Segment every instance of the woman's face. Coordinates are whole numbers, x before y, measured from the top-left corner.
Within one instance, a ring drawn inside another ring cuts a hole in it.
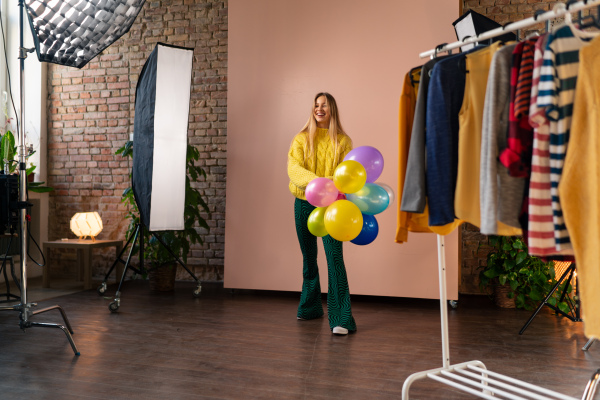
[[[317,122],[317,128],[329,128],[330,117],[331,117],[329,105],[327,104],[327,100],[326,96],[321,96],[316,99],[314,107],[314,116]]]

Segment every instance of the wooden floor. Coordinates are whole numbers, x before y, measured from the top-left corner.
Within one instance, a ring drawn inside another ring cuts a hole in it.
[[[412,373],[442,366],[439,311],[439,301],[425,300],[353,297],[353,312],[358,325],[358,333],[344,337],[331,335],[326,318],[310,321],[296,321],[298,294],[225,290],[217,284],[204,284],[201,298],[192,298],[193,284],[179,282],[175,294],[150,294],[144,281],[127,282],[123,290],[120,311],[113,314],[108,311],[109,299],[98,296],[93,290],[71,294],[40,303],[39,308],[59,303],[64,308],[75,330],[74,338],[82,356],[74,356],[64,334],[58,329],[32,328],[23,332],[18,327],[18,312],[0,312],[0,399],[183,399],[400,399],[404,381]],[[580,349],[586,342],[580,325],[542,311],[522,337],[517,334],[530,312],[496,309],[486,297],[461,297],[458,309],[449,311],[451,363],[482,360],[489,369],[580,398],[593,371],[600,367],[600,344],[596,344],[586,353]],[[413,383],[410,399],[468,399],[473,397],[427,379]],[[33,320],[40,322],[61,322],[56,311],[35,316]]]

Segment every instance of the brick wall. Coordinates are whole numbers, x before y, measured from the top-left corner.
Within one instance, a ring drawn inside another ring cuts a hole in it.
[[[49,115],[48,138],[48,184],[56,189],[50,196],[49,240],[73,236],[69,229],[69,220],[76,211],[99,211],[104,223],[104,229],[99,238],[112,239],[123,238],[128,223],[124,218],[124,206],[119,202],[123,190],[129,186],[130,163],[120,156],[114,156],[115,151],[125,143],[133,129],[135,85],[141,68],[157,42],[194,48],[194,57],[190,111],[189,142],[201,150],[201,166],[205,168],[209,178],[199,184],[199,188],[209,204],[210,216],[204,215],[210,227],[210,233],[199,231],[204,235],[205,245],[193,247],[187,262],[202,280],[221,280],[223,276],[226,153],[227,137],[227,0],[159,1],[146,2],[130,31],[81,70],[49,64],[48,69]],[[115,258],[112,251],[103,252],[101,257],[94,257],[94,276],[102,276]],[[71,270],[75,268],[75,254],[53,252],[52,265],[61,265],[60,269]],[[184,271],[179,278],[188,277]]]

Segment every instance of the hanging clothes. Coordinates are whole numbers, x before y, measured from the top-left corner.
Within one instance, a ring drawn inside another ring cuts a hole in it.
[[[480,230],[482,234],[491,235],[498,235],[498,221],[513,227],[520,227],[518,217],[520,212],[525,186],[525,178],[516,178],[509,175],[507,168],[498,161],[498,156],[502,148],[506,145],[509,117],[511,82],[511,65],[513,61],[513,53],[522,48],[522,43],[503,46],[493,56],[489,73],[485,98],[481,138],[480,191],[481,223]],[[512,74],[515,81],[516,81],[516,74]]]
[[[500,42],[496,42],[490,46],[469,54],[466,57],[467,74],[465,84],[465,94],[459,116],[459,150],[457,180],[455,195],[455,207],[456,217],[479,227],[480,223],[480,173],[481,135],[483,119],[483,109],[489,70],[494,53],[504,45]],[[505,226],[502,222],[498,222],[498,234],[510,236],[521,234],[521,228]]]
[[[409,148],[418,92],[419,82],[421,78],[421,67],[410,70],[405,76],[399,106],[399,149],[398,184],[397,193],[398,199],[402,199],[408,159]],[[408,213],[400,210],[400,206],[401,202],[398,200],[397,227],[395,242],[402,243],[408,241],[408,232],[432,232],[428,227],[428,218],[426,214]]]
[[[558,192],[564,215],[565,222],[569,232],[576,259],[585,335],[590,338],[600,338],[600,269],[598,265],[600,258],[600,247],[598,242],[600,237],[600,126],[600,68],[600,37],[596,37],[589,45],[582,48],[579,53],[578,80],[575,92],[570,138],[565,160],[562,178],[558,187]]]
[[[401,210],[406,212],[423,213],[425,209],[426,201],[426,191],[425,176],[426,172],[425,149],[425,138],[428,86],[429,88],[430,72],[434,65],[446,57],[439,57],[429,61],[422,66],[414,119],[412,127],[410,146],[407,165],[406,176],[401,203]]]
[[[458,113],[463,102],[465,82],[466,55],[482,48],[476,48],[468,52],[451,56],[439,62],[432,70],[427,103],[427,128],[426,133],[427,175],[427,191],[430,211],[429,218],[430,227],[451,225],[453,230],[463,222],[455,218],[454,201],[458,160],[458,134],[459,128]]]
[[[531,173],[528,194],[529,199],[528,214],[528,244],[529,254],[537,256],[545,256],[557,253],[554,238],[554,230],[551,195],[549,155],[549,124],[544,111],[539,108],[537,102],[541,70],[543,63],[543,56],[549,36],[548,34],[541,37],[536,43],[534,53],[534,61],[532,75],[532,84],[529,117],[529,121],[534,130],[534,137],[531,164]]]
[[[579,51],[597,34],[589,32],[583,32],[569,25],[565,25],[549,35],[547,47],[544,52],[544,61],[540,74],[539,91],[537,101],[539,108],[545,110],[547,118],[550,122],[549,139],[551,193],[553,214],[555,244],[557,251],[567,251],[572,248],[567,230],[565,225],[558,193],[558,186],[561,178],[570,132],[572,112],[579,62]]]
[[[514,68],[515,75],[511,77],[511,100],[513,104],[509,111],[509,120],[507,146],[499,156],[501,163],[507,168],[510,175],[516,177],[530,177],[531,157],[533,141],[533,130],[529,122],[529,113],[535,44],[540,37],[535,37],[522,42],[512,54],[519,53],[518,57],[513,57],[513,63],[518,60],[518,64]]]

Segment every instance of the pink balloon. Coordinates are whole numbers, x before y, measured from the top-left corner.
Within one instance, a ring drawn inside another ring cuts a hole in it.
[[[307,186],[305,190],[306,200],[312,205],[318,207],[326,207],[336,201],[339,192],[333,181],[327,178],[314,178]]]
[[[358,162],[363,165],[367,173],[367,183],[372,183],[376,181],[382,173],[384,165],[383,155],[376,148],[369,146],[360,146],[350,151],[344,159],[344,161],[353,160]]]
[[[340,192],[339,193],[336,200],[343,200],[347,199],[346,195],[344,193]]]

